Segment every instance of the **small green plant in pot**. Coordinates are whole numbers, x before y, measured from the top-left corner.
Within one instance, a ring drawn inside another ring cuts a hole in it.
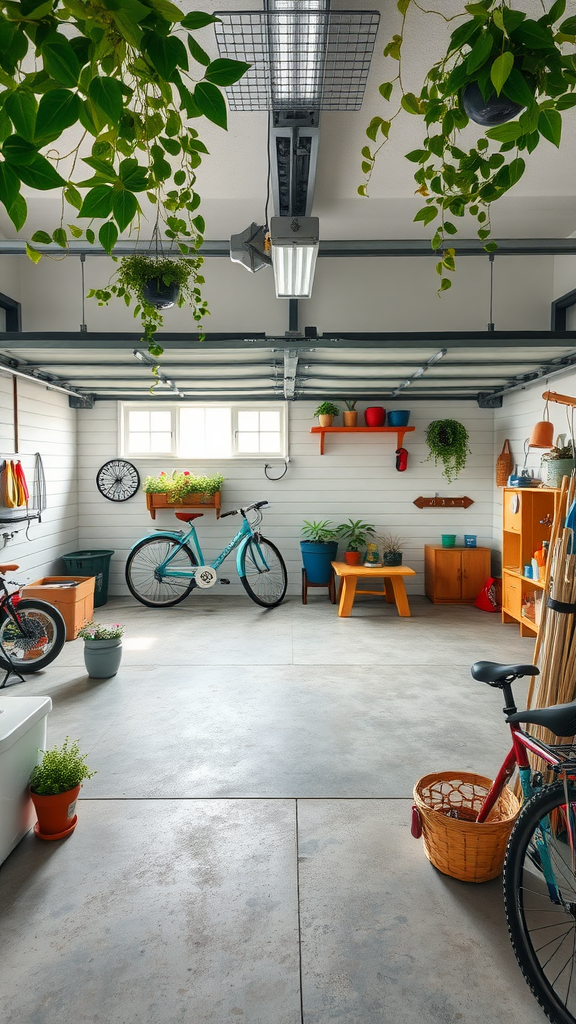
[[[384,565],[390,567],[402,565],[402,542],[399,537],[388,534],[381,538],[382,560]]]
[[[331,402],[328,401],[320,403],[313,415],[318,418],[319,424],[322,427],[327,427],[331,426],[335,416],[339,415],[339,407]]]
[[[79,791],[84,780],[89,779],[95,774],[86,764],[86,754],[80,754],[79,740],[71,742],[67,736],[63,744],[42,752],[42,760],[32,771],[30,779],[30,793],[38,818],[38,822],[34,829],[36,835],[42,839],[53,840],[63,838],[71,833],[77,825],[76,804]]]
[[[308,583],[320,585],[328,585],[333,571],[331,564],[336,558],[338,545],[336,528],[330,520],[321,521],[305,521],[301,531],[303,539],[300,544],[306,578]]]
[[[87,296],[97,298],[99,305],[107,305],[113,296],[123,299],[127,306],[135,302],[134,317],[140,317],[144,332],[142,341],[147,344],[150,353],[155,359],[162,355],[163,349],[155,339],[155,334],[163,325],[163,310],[176,304],[180,307],[190,305],[193,317],[198,323],[208,312],[206,302],[202,299],[200,285],[204,283],[204,278],[198,273],[204,259],[197,254],[184,258],[167,258],[138,254],[122,257],[114,282],[103,289],[91,289]]]
[[[78,636],[84,640],[84,660],[88,675],[92,678],[110,678],[118,672],[122,656],[122,637],[124,633],[124,626],[118,623],[114,624],[101,624],[93,621],[88,623],[79,630]]]
[[[343,414],[344,426],[349,427],[355,427],[357,424],[357,419],[356,400],[345,400],[346,410]]]
[[[344,558],[347,563],[351,565],[358,565],[361,561],[361,550],[364,549],[370,537],[375,534],[375,527],[360,520],[355,521],[350,518],[347,522],[340,525],[337,529],[338,536],[342,538],[346,543],[346,550],[344,554]]]
[[[468,446],[469,436],[464,426],[457,421],[451,419],[435,420],[429,424],[426,434],[426,440],[430,451],[426,461],[433,459],[436,466],[440,461],[443,466],[443,474],[449,482],[453,481],[465,467],[470,450]]]

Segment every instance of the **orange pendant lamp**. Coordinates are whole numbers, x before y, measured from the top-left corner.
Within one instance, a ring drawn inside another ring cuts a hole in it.
[[[531,433],[529,440],[529,448],[546,449],[553,447],[554,439],[554,424],[549,420],[548,401],[546,401],[543,420],[536,423]]]

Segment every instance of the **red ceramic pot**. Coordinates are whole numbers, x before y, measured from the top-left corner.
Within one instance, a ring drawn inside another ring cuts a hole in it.
[[[383,427],[385,422],[386,410],[382,407],[370,407],[366,409],[364,414],[365,418],[366,427]]]
[[[344,556],[345,562],[350,565],[359,565],[361,561],[361,555],[359,551],[345,551]]]
[[[72,789],[56,795],[42,795],[31,792],[30,795],[38,817],[38,824],[34,831],[38,837],[44,839],[54,839],[61,838],[73,831],[76,824],[76,803],[80,788],[80,784]]]

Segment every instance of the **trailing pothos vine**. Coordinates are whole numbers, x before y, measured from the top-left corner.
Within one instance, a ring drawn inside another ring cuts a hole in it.
[[[221,89],[240,79],[249,66],[242,62],[220,59],[212,61],[191,33],[219,19],[203,12],[185,13],[168,0],[0,0],[0,199],[17,231],[25,227],[28,211],[22,185],[44,192],[58,189],[63,200],[60,221],[52,232],[35,231],[26,250],[35,263],[42,257],[37,246],[54,242],[65,251],[70,237],[96,241],[111,255],[120,232],[140,226],[142,196],[150,202],[156,228],[179,249],[189,268],[193,281],[189,292],[193,316],[198,322],[207,310],[199,289],[204,220],[198,210],[201,198],[196,188],[196,171],[208,150],[188,121],[205,117],[226,130],[228,113]]]
[[[425,201],[413,220],[435,226],[431,246],[441,254],[436,269],[441,279],[439,293],[452,287],[446,272],[455,272],[456,249],[446,244],[459,230],[454,221],[468,212],[478,221],[477,233],[489,253],[498,247],[490,238],[490,207],[519,181],[525,170],[524,155],[532,153],[542,138],[559,148],[561,140],[562,112],[576,104],[576,62],[573,48],[576,43],[576,16],[564,19],[566,0],[542,4],[543,15],[535,21],[505,0],[486,0],[465,4],[461,13],[448,17],[440,11],[427,10],[416,0],[396,0],[402,24],[383,51],[396,65],[396,74],[378,88],[391,113],[373,118],[365,133],[374,145],[362,148],[362,171],[367,179],[357,190],[364,197],[378,156],[388,140],[395,120],[403,111],[423,119],[423,137],[421,147],[405,155],[417,168],[414,174],[417,194]],[[419,94],[403,89],[402,64],[407,19],[412,12],[422,16],[436,15],[448,23],[457,22],[443,56],[425,73]],[[484,131],[473,147],[463,148],[460,134],[470,123],[462,100],[466,88],[476,85],[483,101],[503,96],[517,105],[515,119]]]

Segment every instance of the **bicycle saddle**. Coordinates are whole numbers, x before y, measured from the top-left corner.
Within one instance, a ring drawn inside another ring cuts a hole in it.
[[[176,518],[180,520],[185,522],[189,522],[195,519],[203,516],[203,513],[195,513],[179,512],[175,513]]]
[[[504,683],[510,683],[515,679],[525,676],[534,676],[539,674],[539,668],[533,665],[523,664],[507,665],[485,661],[479,661],[474,664],[471,669],[471,674],[476,680],[484,682],[494,686],[500,686]]]
[[[529,723],[545,727],[558,737],[571,737],[576,735],[576,701],[566,704],[556,705],[548,708],[529,710],[512,714],[506,718],[506,723]]]

